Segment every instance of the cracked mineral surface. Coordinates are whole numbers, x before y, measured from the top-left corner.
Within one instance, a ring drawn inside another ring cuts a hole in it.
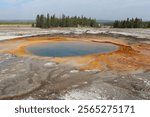
[[[42,99],[46,100],[57,99],[68,100],[77,99],[81,100],[86,99],[95,99],[100,100],[105,99],[114,100],[118,99],[122,100],[130,99],[134,100],[145,99],[150,99],[150,31],[149,29],[144,30],[144,29],[121,30],[115,29],[80,29],[76,28],[66,29],[43,29],[30,29],[5,29],[1,29],[0,38],[2,40],[0,43],[0,99],[18,99],[23,100]],[[57,58],[51,57],[41,57],[35,56],[25,51],[25,47],[30,45],[35,44],[45,43],[53,41],[71,41],[69,40],[80,41],[88,41],[113,43],[118,45],[121,47],[117,51],[105,54],[100,54],[78,57]],[[18,39],[13,39],[14,37]]]

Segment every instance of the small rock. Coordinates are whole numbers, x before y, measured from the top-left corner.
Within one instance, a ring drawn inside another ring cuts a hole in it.
[[[116,80],[114,80],[114,82],[119,82]]]
[[[149,82],[148,80],[147,85],[150,86],[150,81]]]
[[[80,71],[78,70],[71,70],[70,73],[78,73]]]
[[[95,69],[91,70],[85,70],[85,72],[88,72],[97,73],[101,71],[98,69]]]
[[[88,84],[88,82],[83,82],[83,84]]]
[[[31,97],[26,98],[26,100],[34,100],[34,98],[30,96]]]
[[[143,78],[138,78],[139,80],[143,80]]]
[[[54,96],[57,94],[53,93],[50,95]]]
[[[72,85],[73,88],[76,88],[80,85]]]
[[[67,74],[62,75],[64,76],[60,76],[63,78],[69,78],[69,75]]]
[[[44,66],[45,67],[50,68],[48,67],[52,67],[56,65],[56,63],[50,62],[49,63],[45,63]]]
[[[150,86],[150,81],[146,81],[145,79],[144,84],[145,82],[147,86]]]
[[[97,93],[96,89],[95,91],[92,92]]]

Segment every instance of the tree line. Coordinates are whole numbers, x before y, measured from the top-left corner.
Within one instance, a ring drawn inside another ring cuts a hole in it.
[[[150,28],[150,22],[144,22],[142,19],[138,18],[134,18],[130,19],[128,18],[125,20],[117,20],[113,23],[113,27],[116,28]]]
[[[98,25],[98,24],[95,19],[89,18],[87,18],[83,16],[79,17],[80,16],[73,16],[73,17],[62,15],[61,17],[57,17],[54,15],[50,16],[48,13],[47,16],[42,15],[44,14],[39,15],[39,13],[36,17],[36,21],[35,22],[32,26],[34,26],[42,28],[58,27],[79,27],[77,26],[86,27],[97,27]]]

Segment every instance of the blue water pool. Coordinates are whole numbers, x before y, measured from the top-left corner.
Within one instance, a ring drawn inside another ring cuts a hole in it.
[[[118,49],[118,46],[113,44],[105,43],[88,42],[74,42],[70,41],[72,42],[54,42],[42,44],[33,45],[26,48],[26,50],[34,55],[40,56],[53,57],[60,57],[77,56],[81,56],[93,54],[102,53],[106,53],[114,51]]]

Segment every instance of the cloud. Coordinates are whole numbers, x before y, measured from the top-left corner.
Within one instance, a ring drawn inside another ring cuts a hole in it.
[[[150,14],[145,13],[150,10],[150,1],[148,0],[1,0],[0,3],[0,18],[10,18],[8,19],[14,18],[12,19],[19,18],[24,19],[24,18],[28,19],[29,18],[36,18],[34,17],[38,14],[44,13],[44,14],[48,13],[52,14],[54,13],[57,15],[59,15],[63,13],[67,15],[84,15],[88,17],[93,17],[99,19],[115,19],[120,18],[120,19],[128,17],[135,17],[135,16],[147,19],[150,17]],[[5,13],[2,12],[5,10]]]

